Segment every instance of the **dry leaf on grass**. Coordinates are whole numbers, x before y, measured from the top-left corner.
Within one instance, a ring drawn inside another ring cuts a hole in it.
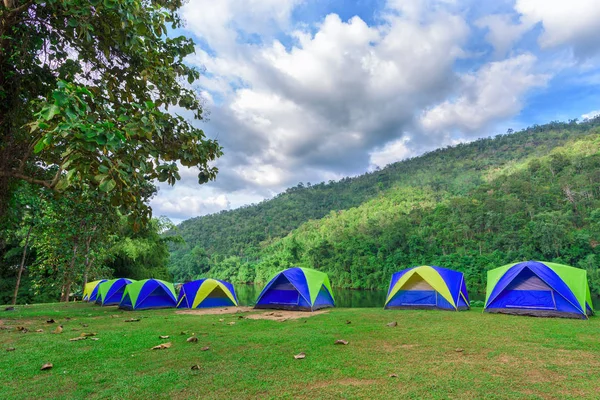
[[[69,341],[73,341],[86,340],[87,338],[88,337],[80,336],[78,337],[69,339]]]
[[[18,326],[16,327],[17,331],[24,333],[27,333],[28,331],[29,330],[25,327],[21,326]]]
[[[389,377],[392,378],[396,378],[399,376],[396,374],[390,374]]]
[[[89,339],[95,341],[99,340],[99,338],[93,337],[92,337]]]
[[[127,322],[138,322],[141,320],[136,318],[131,318],[124,321]]]
[[[83,332],[79,336],[86,337],[96,336],[96,333],[94,332],[87,333]]]
[[[9,347],[5,350],[8,352],[14,351],[17,350],[13,347]]]
[[[82,327],[88,327],[88,324],[82,324]]]
[[[295,359],[304,359],[306,356],[307,355],[303,352],[300,353],[294,356]]]
[[[201,347],[201,351],[207,351],[211,348],[207,346],[202,348]]]
[[[43,370],[47,370],[53,368],[53,364],[51,363],[47,363],[45,364],[41,367],[42,372]]]
[[[351,322],[352,321],[348,320],[347,319],[346,324],[351,324]]]
[[[339,345],[347,345],[349,342],[345,340],[336,340],[334,344]]]
[[[63,327],[64,326],[60,325],[51,333],[57,334],[61,334],[63,331]]]
[[[159,336],[159,339],[167,339],[170,337],[167,335],[163,335]]]
[[[171,342],[167,342],[169,343],[164,343],[153,347],[150,349],[154,350],[158,350],[167,349],[171,347],[172,346]]]
[[[233,322],[229,322],[228,325],[233,325],[236,323],[232,321]]]
[[[193,336],[191,337],[190,337],[185,341],[192,343],[196,343],[198,342],[198,338]]]
[[[395,321],[393,322],[391,322],[386,325],[389,327],[395,327],[399,324]]]
[[[191,370],[200,370],[200,368],[201,368],[199,364],[195,364],[197,365],[193,365],[191,368]]]
[[[34,332],[38,333],[42,333],[43,331],[43,329],[38,329]]]
[[[454,350],[456,351],[454,352],[464,352],[464,349],[460,348],[458,348]]]
[[[224,322],[224,320],[225,319],[221,318],[220,317],[219,322]]]

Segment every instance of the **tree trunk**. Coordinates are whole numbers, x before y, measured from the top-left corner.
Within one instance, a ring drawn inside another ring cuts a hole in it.
[[[92,235],[91,235],[87,237],[86,244],[86,249],[84,266],[83,287],[84,289],[88,281],[88,277],[89,271],[91,264],[89,255],[90,251],[90,244],[92,239]],[[92,234],[96,231],[96,227],[95,225],[92,229]]]
[[[78,246],[78,241],[76,240],[73,246],[73,255],[67,271],[65,273],[65,279],[63,287],[63,292],[61,298],[61,302],[68,302],[72,283],[72,273],[76,259],[77,252]]]
[[[12,302],[12,305],[15,305],[17,300],[18,292],[22,275],[24,268],[27,251],[29,241],[31,232],[33,227],[33,223],[29,227],[23,252],[20,267],[18,274],[16,283],[15,290]]]

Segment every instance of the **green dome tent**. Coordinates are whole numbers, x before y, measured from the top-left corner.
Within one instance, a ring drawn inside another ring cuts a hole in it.
[[[175,307],[177,303],[176,298],[175,290],[172,283],[156,279],[148,279],[135,282],[126,286],[119,308],[130,310],[136,310]]]

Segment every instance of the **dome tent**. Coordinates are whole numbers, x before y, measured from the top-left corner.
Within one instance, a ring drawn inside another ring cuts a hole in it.
[[[91,282],[89,282],[85,285],[83,294],[82,301],[95,302],[98,293],[99,285],[107,281],[106,279],[101,279],[103,280],[98,280]]]
[[[96,303],[103,306],[114,305],[118,305],[120,302],[124,292],[127,285],[135,281],[125,278],[119,278],[117,279],[109,280],[98,285],[98,294],[96,299]]]
[[[177,302],[177,308],[201,308],[218,307],[237,306],[238,302],[233,285],[231,283],[214,279],[202,279],[186,283],[181,286]]]
[[[586,270],[549,262],[528,261],[507,265],[488,271],[485,307],[484,311],[494,313],[501,313],[547,317],[586,318],[593,313],[592,305]]]
[[[456,271],[436,266],[419,266],[395,272],[392,276],[384,309],[422,309],[461,310],[469,309],[469,298],[463,273]]]
[[[126,287],[118,308],[129,310],[137,310],[159,308],[168,308],[176,306],[176,294],[172,283],[166,282],[156,279],[148,279],[135,282]]]
[[[334,307],[335,303],[331,287],[327,274],[312,269],[306,268],[293,267],[277,273],[269,282],[262,291],[258,297],[254,308],[259,309],[279,309],[292,310],[313,311],[321,308]]]

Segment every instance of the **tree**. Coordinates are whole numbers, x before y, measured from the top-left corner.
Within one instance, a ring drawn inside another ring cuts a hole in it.
[[[106,193],[112,205],[120,207],[123,214],[131,213],[138,220],[145,220],[150,211],[139,194],[145,183],[154,180],[174,184],[179,178],[178,165],[199,168],[198,181],[202,184],[216,177],[217,169],[209,164],[222,154],[220,146],[184,117],[170,112],[173,107],[196,120],[202,119],[202,102],[191,85],[200,75],[199,71],[184,64],[184,58],[194,52],[194,42],[187,37],[167,37],[167,29],[175,30],[183,24],[176,10],[182,5],[182,0],[3,0],[0,4],[0,220],[16,181],[22,180],[59,192],[74,184],[88,186]]]

